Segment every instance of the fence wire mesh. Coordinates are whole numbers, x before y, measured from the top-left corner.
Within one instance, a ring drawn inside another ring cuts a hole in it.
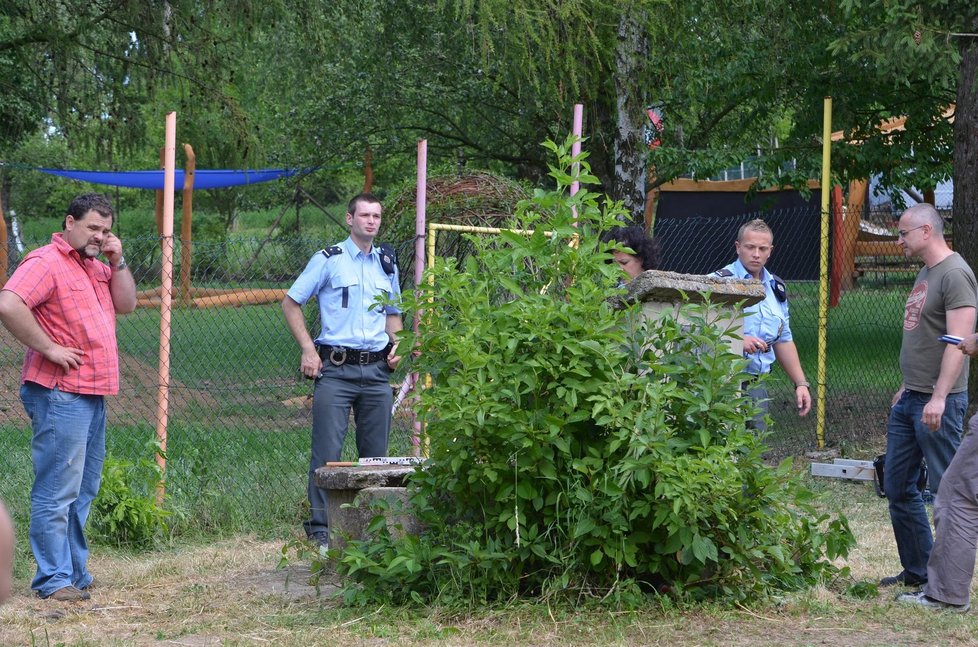
[[[663,249],[663,270],[704,274],[725,266],[736,258],[734,243],[740,225],[754,218],[763,218],[774,232],[774,250],[766,267],[787,282],[792,332],[815,399],[819,380],[826,386],[824,439],[828,446],[849,445],[856,451],[882,447],[891,398],[901,383],[898,359],[902,333],[903,307],[921,262],[906,258],[896,242],[896,220],[901,212],[887,209],[867,212],[857,205],[845,213],[831,214],[837,225],[829,231],[827,269],[831,278],[828,299],[824,376],[819,375],[818,348],[821,209],[808,206],[719,217],[705,216],[659,218],[654,231]],[[776,363],[768,379],[772,436],[769,441],[776,456],[808,451],[816,446],[816,408],[804,419],[795,414],[794,386]]]
[[[168,502],[203,527],[242,526],[251,518],[301,520],[310,442],[312,384],[299,375],[299,351],[284,322],[279,303],[285,291],[324,241],[295,238],[196,243],[190,249],[175,241],[166,481]],[[829,445],[882,443],[890,397],[900,383],[898,364],[903,305],[918,264],[898,256],[857,254],[837,305],[829,309],[826,357],[826,440]],[[763,217],[774,229],[776,245],[768,268],[788,281],[792,328],[809,381],[817,382],[819,209],[797,208],[725,218],[700,217],[659,219],[655,232],[663,247],[665,270],[708,274],[733,260],[737,227],[751,217]],[[141,291],[142,307],[118,320],[121,373],[121,394],[108,399],[108,452],[131,461],[153,455],[147,444],[155,437],[158,407],[160,310],[157,304],[161,273],[160,239],[153,237],[124,239],[125,253]],[[0,497],[25,511],[31,482],[30,426],[18,397],[23,347],[0,326],[0,426],[0,448],[5,476],[0,482]],[[803,419],[794,414],[793,389],[785,374],[775,367],[770,380],[773,452],[781,456],[815,447],[816,412]],[[404,409],[395,416],[390,452],[394,455],[411,453],[411,419]],[[860,239],[875,235],[882,241],[894,241],[892,214],[857,229]],[[463,235],[445,232],[439,238],[438,257],[461,254],[470,247]],[[413,239],[400,241],[402,283],[407,290],[413,282]],[[318,331],[318,311],[313,303],[306,307],[308,329]],[[189,251],[192,261],[188,284],[181,284],[181,261]],[[852,241],[831,241],[831,248],[857,250],[855,233]],[[351,437],[343,456],[356,456]],[[403,377],[395,374],[395,390]]]

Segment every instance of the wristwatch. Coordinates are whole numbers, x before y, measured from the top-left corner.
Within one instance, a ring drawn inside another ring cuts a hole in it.
[[[119,256],[119,261],[115,266],[110,265],[113,271],[125,270],[128,266],[124,256]]]

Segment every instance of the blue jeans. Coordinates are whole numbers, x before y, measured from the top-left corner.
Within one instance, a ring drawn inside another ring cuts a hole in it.
[[[904,571],[923,581],[927,580],[927,564],[933,544],[930,522],[917,483],[922,459],[926,460],[930,490],[936,496],[940,496],[939,488],[942,477],[961,442],[964,418],[968,402],[966,392],[948,394],[939,430],[933,432],[921,421],[922,411],[932,395],[928,393],[906,390],[891,410],[887,428],[884,487],[899,555]]]
[[[85,588],[92,582],[92,576],[87,572],[88,546],[83,532],[92,502],[98,493],[105,451],[105,409],[103,396],[73,394],[27,382],[20,389],[21,400],[32,423],[33,435],[31,450],[34,472],[34,482],[31,492],[30,544],[36,561],[36,573],[31,586],[42,598],[66,586]]]

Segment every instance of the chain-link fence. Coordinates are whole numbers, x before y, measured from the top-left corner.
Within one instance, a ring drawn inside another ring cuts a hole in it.
[[[824,433],[827,446],[847,445],[856,453],[882,447],[891,398],[902,382],[898,363],[905,300],[921,262],[906,258],[896,242],[896,219],[900,212],[884,211],[865,213],[857,206],[845,218],[834,212],[835,226],[830,227],[828,269],[831,280],[826,296],[828,302],[823,384],[826,388]],[[730,201],[739,202],[741,214],[720,217],[709,215],[710,209],[685,208],[657,218],[655,232],[663,250],[663,270],[706,274],[727,265],[736,258],[734,243],[740,225],[754,218],[764,218],[774,233],[775,245],[767,268],[788,283],[791,328],[814,399],[820,379],[818,349],[821,214],[817,190],[808,204],[756,211],[744,207],[743,193],[729,199],[724,211],[729,213]],[[816,445],[816,408],[805,419],[796,415],[794,386],[777,364],[769,377],[770,413],[774,421],[770,442],[777,456],[813,449]]]
[[[250,520],[300,520],[303,516],[310,443],[312,383],[299,374],[299,350],[284,322],[279,301],[323,241],[289,238],[192,244],[189,290],[180,281],[182,249],[178,240],[175,251],[168,416],[166,489],[167,503],[201,527],[248,527]],[[117,320],[121,381],[120,395],[108,398],[107,453],[132,462],[152,457],[158,417],[161,251],[157,237],[124,239],[125,256],[138,284],[140,308]],[[0,495],[17,512],[26,514],[31,480],[30,425],[19,399],[19,383],[24,347],[0,326],[0,451],[4,475],[0,482]],[[411,429],[409,416],[397,415],[389,448],[393,455],[409,454]],[[309,330],[318,331],[318,309],[314,301],[305,308]],[[355,458],[352,433],[343,455]],[[28,249],[48,242],[36,240]]]
[[[298,374],[299,352],[285,324],[278,301],[323,241],[294,238],[193,244],[189,291],[179,278],[183,250],[177,240],[175,253],[166,488],[169,505],[191,518],[197,527],[247,527],[252,519],[297,521],[302,518],[309,456],[312,384]],[[882,440],[890,398],[900,381],[897,360],[901,335],[902,307],[916,267],[899,258],[856,256],[858,278],[828,313],[826,435],[828,443],[874,444]],[[819,209],[799,207],[725,218],[698,216],[658,219],[655,232],[662,245],[666,270],[709,273],[734,259],[734,241],[739,225],[758,214],[765,219],[775,232],[775,250],[768,267],[789,282],[791,325],[806,373],[814,386],[818,378],[817,366]],[[153,290],[160,284],[161,258],[158,238],[125,239],[126,256],[147,305],[118,320],[118,334],[121,362],[121,393],[109,399],[108,452],[122,458],[153,457],[150,444],[156,435],[160,315]],[[0,481],[0,496],[25,515],[31,480],[30,427],[18,397],[23,347],[0,326],[0,451],[4,476]],[[784,373],[775,368],[771,380],[774,451],[783,454],[815,447],[815,412],[803,419],[794,414],[793,390]],[[395,417],[390,453],[397,455],[411,452],[410,415],[401,411]],[[402,284],[412,284],[413,239],[400,242]],[[438,254],[465,244],[463,236],[441,237]],[[318,330],[318,311],[313,303],[306,308],[309,329]],[[883,222],[881,237],[891,236],[891,223]],[[343,451],[353,458],[352,443]]]

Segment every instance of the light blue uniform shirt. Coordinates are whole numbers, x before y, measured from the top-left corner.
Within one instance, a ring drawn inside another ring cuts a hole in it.
[[[359,350],[380,351],[391,341],[386,332],[386,318],[388,314],[400,314],[400,310],[393,305],[383,306],[376,303],[376,298],[381,295],[397,300],[400,296],[398,271],[395,265],[393,278],[386,274],[382,266],[378,247],[373,245],[369,254],[365,254],[348,238],[338,245],[343,251],[327,258],[322,252],[316,252],[288,291],[288,296],[302,306],[314,295],[318,300],[322,330],[314,342],[318,345],[340,346]]]
[[[774,276],[762,267],[761,280],[765,288],[765,300],[744,309],[744,335],[748,335],[758,337],[768,344],[768,351],[743,354],[748,361],[747,374],[760,375],[768,373],[776,359],[773,347],[775,343],[793,341],[789,323],[789,312],[787,298],[783,302],[778,300],[774,290]],[[724,268],[732,273],[734,277],[744,279],[753,279],[752,275],[744,267],[739,259]]]

